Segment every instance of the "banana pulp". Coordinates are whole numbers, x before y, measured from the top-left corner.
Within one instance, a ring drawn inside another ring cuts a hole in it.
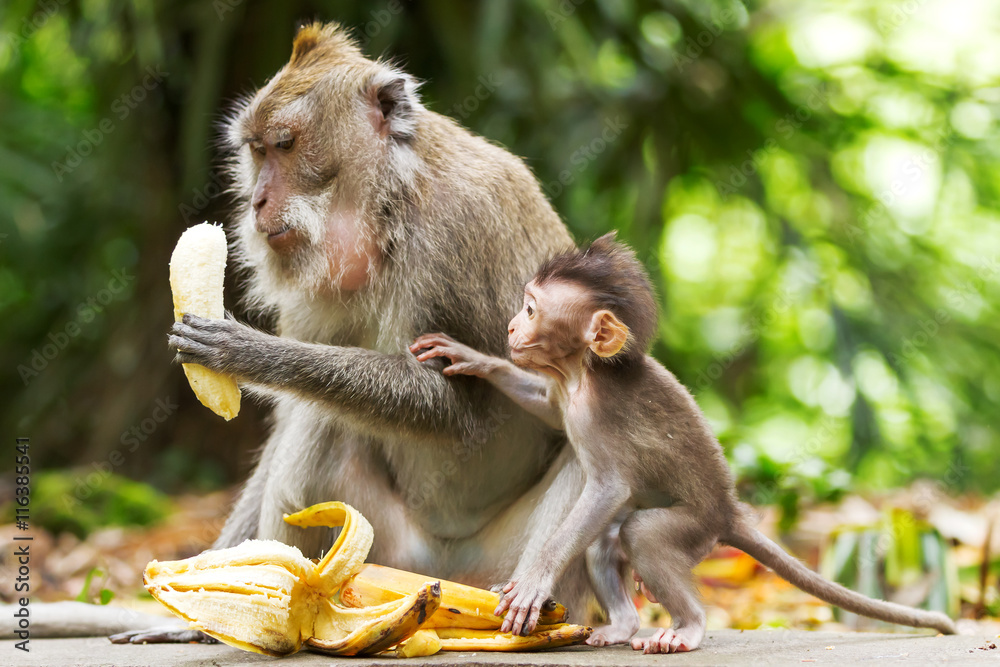
[[[285,522],[302,527],[342,527],[340,535],[325,557],[315,564],[294,547],[270,540],[248,540],[235,547],[206,552],[186,560],[148,563],[144,573],[144,585],[155,598],[195,628],[232,646],[273,656],[284,656],[305,648],[327,654],[348,656],[380,654],[398,657],[428,656],[440,650],[525,650],[556,647],[582,642],[592,633],[589,627],[565,624],[566,609],[557,604],[543,610],[537,630],[526,638],[498,632],[503,619],[492,615],[499,595],[485,590],[365,563],[374,535],[370,523],[355,509],[341,502],[327,502],[285,516]]]
[[[226,236],[222,229],[206,222],[187,229],[180,237],[171,256],[169,267],[169,278],[173,299],[175,321],[180,321],[184,313],[215,319],[224,319],[223,283],[227,256]],[[183,364],[183,369],[192,389],[203,404],[228,421],[235,417],[240,411],[241,392],[236,382],[232,377],[215,372],[199,364]]]

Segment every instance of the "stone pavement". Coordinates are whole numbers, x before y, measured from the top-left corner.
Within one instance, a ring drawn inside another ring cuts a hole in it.
[[[709,632],[701,649],[687,654],[645,656],[623,646],[598,649],[581,647],[531,653],[442,653],[428,658],[410,659],[406,665],[534,665],[588,667],[616,667],[620,665],[802,665],[811,663],[837,665],[865,662],[897,662],[911,664],[1000,664],[1000,640],[994,635],[935,636],[914,634],[843,633],[776,630],[718,630]],[[0,665],[63,666],[116,666],[189,667],[275,664],[276,659],[249,653],[224,645],[113,645],[105,638],[81,639],[33,639],[28,654],[14,648],[14,641],[0,641]],[[337,658],[302,652],[280,661],[281,665],[384,665],[401,666],[399,659]]]

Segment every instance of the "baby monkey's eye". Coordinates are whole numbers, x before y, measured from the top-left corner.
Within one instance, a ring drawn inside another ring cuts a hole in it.
[[[529,317],[533,316],[534,312],[534,310],[530,304],[526,306],[526,310],[527,314]]]
[[[291,149],[294,143],[294,137],[282,140],[275,143],[275,147],[281,150],[287,151]]]

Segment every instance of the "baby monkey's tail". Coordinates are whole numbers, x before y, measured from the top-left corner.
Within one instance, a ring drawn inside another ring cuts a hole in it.
[[[944,634],[956,634],[957,630],[953,621],[943,613],[916,609],[895,603],[873,599],[827,580],[801,563],[753,527],[738,521],[736,526],[723,541],[745,552],[800,589],[818,598],[852,613],[892,623],[916,627],[933,628]]]

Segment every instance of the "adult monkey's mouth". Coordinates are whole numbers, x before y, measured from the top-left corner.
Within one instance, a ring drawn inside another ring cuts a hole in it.
[[[267,234],[267,242],[271,248],[277,252],[282,252],[292,247],[296,242],[298,238],[298,234],[296,230],[286,226],[281,230]]]

